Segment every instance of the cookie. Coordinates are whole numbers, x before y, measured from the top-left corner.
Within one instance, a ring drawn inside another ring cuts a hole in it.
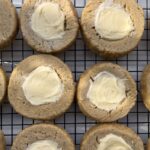
[[[81,18],[81,26],[84,39],[90,49],[100,55],[106,58],[115,58],[123,56],[127,54],[133,50],[138,44],[140,40],[142,37],[144,30],[144,14],[143,10],[135,0],[89,0],[83,11]]]
[[[150,111],[150,85],[149,87],[150,79],[150,65],[147,65],[144,70],[141,77],[141,93],[142,99],[146,108]]]
[[[18,32],[18,19],[16,11],[16,9],[13,4],[12,4],[10,0],[1,0],[0,3],[0,23],[1,21],[0,26],[0,49],[2,49],[10,45],[15,38]]]
[[[5,150],[6,149],[5,144],[5,140],[3,132],[0,130],[0,150]]]
[[[104,122],[110,122],[115,121],[127,115],[131,109],[132,109],[136,102],[136,94],[137,96],[136,86],[135,82],[129,72],[118,65],[110,63],[99,63],[95,65],[94,65],[88,69],[81,75],[78,83],[77,92],[77,98],[80,109],[85,115],[97,121]]]
[[[75,150],[75,146],[70,136],[62,129],[61,128],[54,125],[46,124],[36,124],[38,125],[33,125],[25,129],[21,132],[19,133],[15,139],[11,148],[11,150],[24,150],[41,149],[54,149],[59,150],[64,149],[71,150]]]
[[[61,60],[53,56],[49,55],[35,55],[27,58],[17,65],[14,69],[11,75],[8,88],[8,96],[10,103],[15,110],[22,115],[29,118],[35,119],[46,120],[50,120],[60,116],[61,115],[69,109],[74,99],[75,85],[74,83],[72,74],[68,66],[64,64]]]
[[[112,150],[118,149],[135,150],[144,150],[143,142],[142,141],[140,137],[131,129],[123,125],[119,124],[105,124],[101,125],[97,125],[93,127],[88,131],[85,134],[81,143],[81,145],[80,150],[98,150],[96,149],[105,150],[109,149]]]
[[[20,13],[20,20],[21,30],[24,38],[28,44],[30,46],[35,50],[39,52],[46,53],[53,53],[60,52],[65,50],[73,44],[78,34],[79,26],[77,15],[76,11],[71,1],[69,0],[39,0],[41,1],[33,0],[25,0]]]

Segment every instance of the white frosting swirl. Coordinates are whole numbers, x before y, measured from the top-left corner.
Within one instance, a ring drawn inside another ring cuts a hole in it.
[[[35,142],[28,146],[26,150],[61,150],[63,149],[58,147],[58,143],[55,142],[51,140],[43,140]]]
[[[31,18],[31,27],[33,31],[46,40],[58,39],[63,37],[64,33],[64,28],[65,16],[63,12],[60,8],[60,7],[57,3],[49,2],[43,2],[43,3],[38,5],[33,14]]]
[[[132,35],[130,34],[133,30],[134,32],[134,27],[130,14],[127,12],[125,10],[122,5],[113,2],[113,0],[106,0],[101,4],[100,5],[96,11],[95,22],[95,27],[96,31],[102,38],[112,40],[119,40],[124,38],[129,35]]]
[[[105,72],[101,72],[93,78],[93,82],[91,79],[90,82],[90,86],[87,95],[87,97],[91,103],[92,103],[99,108],[103,110],[109,111],[112,110],[116,109],[119,104],[126,98],[126,87],[123,79],[121,79],[108,72],[104,71]]]
[[[55,70],[50,67],[46,66],[41,66],[33,70],[26,78],[25,76],[25,80],[22,86],[24,93],[25,96],[28,101],[33,105],[40,105],[53,102],[53,103],[58,101],[60,98],[63,92],[64,86]]]
[[[98,144],[98,146],[97,150],[133,150],[131,147],[123,138],[113,134],[109,134],[104,137],[105,138],[100,139],[100,144]]]

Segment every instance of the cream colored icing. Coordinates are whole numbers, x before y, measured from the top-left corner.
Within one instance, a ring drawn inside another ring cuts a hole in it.
[[[40,105],[53,102],[56,102],[60,100],[60,98],[62,95],[64,87],[63,82],[62,84],[61,80],[58,75],[53,68],[52,68],[48,66],[41,66],[33,70],[26,78],[25,76],[25,81],[24,81],[22,86],[24,94],[27,100],[33,105]]]
[[[31,26],[32,30],[44,39],[46,40],[50,40],[63,38],[64,32],[64,28],[65,16],[63,12],[60,8],[60,7],[57,3],[51,2],[44,2],[40,4],[39,4],[36,9],[35,9],[33,14],[31,18]]]
[[[105,138],[100,139],[99,143],[97,147],[98,147],[97,150],[133,150],[131,147],[123,138],[113,134],[109,134],[104,137]]]
[[[116,109],[119,104],[126,98],[126,89],[125,85],[124,80],[123,80],[108,72],[105,71],[100,73],[95,77],[92,79],[95,81],[90,80],[90,86],[87,95],[87,97],[91,103],[98,107],[98,108],[103,110],[110,111]]]
[[[110,40],[119,40],[125,38],[126,36],[133,35],[131,34],[134,30],[134,26],[130,15],[127,11],[126,13],[125,9],[120,4],[112,2],[114,1],[112,0],[106,0],[101,4],[100,5],[96,11],[95,22],[95,27],[96,31],[101,37],[102,38]]]
[[[26,150],[62,150],[62,148],[59,148],[58,143],[55,142],[51,140],[43,140],[35,142],[28,146]]]

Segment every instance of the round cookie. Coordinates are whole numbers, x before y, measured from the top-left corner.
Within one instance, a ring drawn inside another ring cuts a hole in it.
[[[150,150],[150,140],[149,138],[146,146],[146,150]]]
[[[141,94],[144,104],[149,111],[150,111],[150,97],[149,99],[150,95],[150,84],[149,86],[150,80],[150,65],[147,65],[145,68],[141,77]]]
[[[18,30],[18,20],[17,16],[16,9],[13,5],[10,0],[1,0],[0,3],[0,47],[1,49],[6,47],[10,45],[11,43],[15,38],[17,34]]]
[[[83,36],[87,44],[92,51],[106,58],[115,58],[123,56],[127,54],[135,48],[139,42],[143,34],[144,30],[144,14],[142,9],[137,3],[135,0],[89,0],[86,6],[83,11],[81,18],[81,25]]]
[[[17,65],[14,69],[11,75],[8,88],[8,96],[10,103],[15,110],[22,115],[28,117],[28,118],[46,120],[53,119],[61,115],[66,111],[68,110],[72,103],[74,98],[75,86],[73,79],[72,73],[71,72],[67,65],[66,65],[59,59],[53,56],[49,55],[35,55],[27,58]]]
[[[5,140],[3,132],[0,130],[0,150],[5,150],[6,149],[5,146]]]
[[[77,13],[71,1],[72,0],[39,0],[41,1],[33,0],[25,0],[20,13],[20,20],[21,30],[24,38],[27,42],[29,46],[30,46],[35,50],[39,52],[46,53],[53,53],[60,52],[67,49],[69,47],[74,43],[78,34],[79,26],[77,15]],[[48,20],[47,21],[46,17],[52,19]],[[47,11],[49,10],[50,12]]]
[[[7,86],[7,81],[6,74],[2,67],[0,67],[0,103],[2,103],[2,101],[3,101],[6,94]]]
[[[94,65],[85,71],[80,77],[77,89],[77,98],[79,106],[82,112],[87,116],[95,120],[102,122],[110,122],[115,121],[127,115],[130,110],[132,109],[136,102],[136,94],[137,96],[136,86],[135,82],[129,72],[118,65],[110,63],[101,63]]]
[[[42,144],[44,148],[44,144],[46,149],[48,149],[48,146],[55,146],[53,147],[49,147],[49,149],[54,148],[57,150],[64,149],[71,150],[75,150],[75,146],[70,136],[62,129],[61,128],[54,125],[43,124],[39,124],[37,125],[33,125],[25,129],[20,133],[18,134],[13,143],[11,150],[32,150],[33,148],[38,149],[38,148],[42,149]],[[35,142],[37,146],[39,146],[40,147],[35,147]],[[52,144],[54,145],[49,145]],[[47,148],[46,146],[47,144]]]
[[[93,127],[86,133],[85,134],[81,143],[81,145],[80,150],[88,150],[90,146],[90,150],[97,150],[98,148],[102,150],[104,150],[108,149],[113,150],[117,149],[117,147],[121,149],[132,150],[144,150],[143,142],[142,141],[140,137],[131,129],[123,125],[117,124],[105,124],[101,125],[97,125]]]

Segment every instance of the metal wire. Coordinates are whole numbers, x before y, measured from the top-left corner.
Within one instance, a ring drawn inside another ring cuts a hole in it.
[[[142,6],[145,13],[145,18],[146,22],[145,27],[145,31],[142,39],[138,47],[131,53],[127,56],[112,61],[110,62],[116,63],[127,69],[133,76],[137,83],[138,89],[140,88],[139,84],[140,80],[140,76],[142,71],[146,64],[148,64],[150,59],[150,52],[149,54],[150,46],[150,40],[149,35],[150,32],[148,28],[148,23],[150,15],[150,0],[140,0],[138,1]],[[66,64],[68,64],[72,71],[73,72],[75,81],[78,81],[80,74],[86,69],[93,64],[104,61],[102,58],[96,55],[89,51],[82,39],[80,34],[75,43],[69,50],[62,54],[58,55]],[[80,142],[83,135],[89,128],[95,124],[95,121],[91,120],[83,115],[79,110],[77,104],[74,104],[69,111],[64,114],[61,118],[55,120],[54,123],[60,126],[65,128],[67,132],[71,135],[77,146],[78,150]],[[28,119],[21,116],[14,111],[9,104],[7,100],[0,108],[0,128],[4,131],[7,142],[7,148],[9,150],[14,138],[21,130],[30,125],[39,122],[39,121]],[[125,124],[136,131],[141,137],[145,144],[150,133],[150,114],[143,105],[142,100],[141,102],[140,94],[137,95],[138,101],[136,106],[132,110],[128,116],[117,122]],[[9,76],[12,71],[15,65],[25,58],[35,53],[28,46],[22,38],[21,34],[19,33],[16,39],[11,46],[4,50],[0,52],[0,60],[1,64]],[[78,11],[79,17],[86,3],[86,0],[73,0],[75,6]],[[22,5],[23,0],[12,0],[18,11]]]

